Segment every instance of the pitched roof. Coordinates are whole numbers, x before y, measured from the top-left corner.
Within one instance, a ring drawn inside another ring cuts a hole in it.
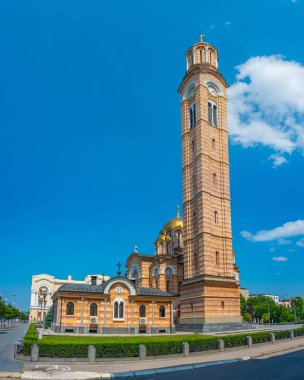
[[[95,293],[104,294],[104,290],[106,286],[109,281],[107,281],[107,282],[101,285],[81,284],[75,284],[67,283],[61,286],[57,291],[58,292],[68,292],[91,293]],[[136,294],[134,295],[143,296],[153,296],[168,297],[172,297],[172,294],[169,293],[161,290],[157,288],[152,288],[136,287]],[[116,279],[119,281],[119,278]],[[126,280],[125,277],[124,280]]]
[[[137,287],[136,290],[137,295],[142,296],[159,296],[168,297],[172,297],[172,294],[169,293],[161,290],[157,288],[147,288]]]
[[[103,285],[80,284],[77,284],[67,283],[63,285],[56,291],[71,292],[91,293],[103,293]]]

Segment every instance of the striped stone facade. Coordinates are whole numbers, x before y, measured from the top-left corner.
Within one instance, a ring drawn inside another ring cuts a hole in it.
[[[179,311],[179,325],[187,325],[236,323],[241,322],[239,302],[239,286],[234,263],[234,254],[232,248],[228,141],[227,106],[227,91],[228,85],[218,70],[217,63],[217,50],[209,44],[201,41],[188,50],[186,55],[187,63],[187,70],[179,89],[181,96],[182,144],[183,201],[184,225],[184,281],[180,292]],[[190,113],[194,109],[195,115]]]

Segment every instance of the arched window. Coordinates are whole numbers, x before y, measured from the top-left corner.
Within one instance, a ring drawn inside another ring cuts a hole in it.
[[[216,264],[219,265],[219,253],[217,250],[216,255]]]
[[[201,48],[199,52],[200,52],[200,63],[203,63],[203,52]]]
[[[195,126],[196,120],[196,109],[194,101],[190,106],[189,109],[189,127],[192,128]]]
[[[214,221],[217,226],[218,223],[218,213],[216,210],[214,213]]]
[[[217,127],[218,125],[218,117],[217,106],[215,105],[213,105],[213,125]]]
[[[131,276],[132,279],[136,281],[134,282],[137,282],[139,277],[139,273],[137,269],[133,269]]]
[[[210,102],[208,102],[208,120],[209,124],[212,124],[212,103]]]
[[[166,310],[164,305],[161,305],[159,308],[159,317],[163,318],[164,317],[166,316]]]
[[[159,269],[156,267],[154,270],[154,274],[153,272],[154,276],[158,276],[159,274]]]
[[[209,124],[214,125],[212,126],[218,127],[218,110],[217,106],[213,101],[209,101],[208,104],[208,120]]]
[[[97,316],[97,305],[96,303],[92,303],[90,306],[90,316]]]
[[[173,274],[173,270],[169,267],[167,267],[165,271],[166,278],[167,277],[171,277]]]
[[[213,185],[217,185],[217,177],[216,173],[213,173]]]
[[[114,302],[113,319],[116,320],[123,320],[124,318],[124,301],[121,299],[116,299]]]
[[[166,280],[166,290],[169,294],[170,292],[171,284],[170,280]]]
[[[195,153],[195,141],[193,140],[191,144],[191,149],[193,156]]]
[[[144,305],[140,305],[139,308],[139,317],[146,317],[146,306]]]
[[[221,303],[222,309],[226,308],[225,307],[225,304],[223,300]]]
[[[193,212],[193,226],[196,226],[197,221],[197,217],[196,212]]]
[[[171,253],[170,247],[170,243],[167,243],[166,246],[166,253],[169,254]]]
[[[66,308],[66,315],[72,316],[73,314],[74,316],[74,303],[72,302],[68,302]]]
[[[192,187],[194,195],[195,195],[196,191],[196,177],[194,174],[192,177]]]
[[[216,147],[216,141],[213,137],[212,142],[212,149],[215,149]]]
[[[198,256],[196,252],[193,254],[193,267],[196,268],[197,268],[198,264]]]

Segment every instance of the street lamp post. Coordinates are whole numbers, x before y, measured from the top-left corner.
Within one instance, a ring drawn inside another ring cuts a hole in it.
[[[45,317],[44,319],[45,316],[44,316],[46,304],[47,291],[45,288],[42,293],[43,307],[42,323],[42,329],[44,326],[44,321]]]

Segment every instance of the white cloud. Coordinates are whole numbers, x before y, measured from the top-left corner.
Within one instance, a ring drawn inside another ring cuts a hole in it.
[[[295,236],[304,235],[304,220],[299,220],[292,222],[288,222],[279,227],[277,227],[271,230],[259,230],[256,234],[252,234],[247,231],[241,231],[241,235],[248,240],[256,242],[262,242],[269,241],[278,240],[278,244],[281,238],[282,239]]]
[[[281,55],[255,57],[251,58],[242,65],[237,66],[238,73],[236,77],[236,82],[229,88],[229,125],[232,141],[245,147],[260,145],[269,147],[275,152],[269,157],[273,162],[274,168],[288,161],[284,155],[290,154],[297,149],[304,151],[304,66],[297,62],[285,60]]]
[[[226,21],[224,24],[224,26],[229,26],[233,23],[230,21]]]
[[[281,256],[277,257],[273,257],[272,260],[274,261],[283,262],[288,261],[288,258],[286,257]]]
[[[303,238],[298,241],[296,243],[297,246],[302,248],[303,246],[304,248],[304,238]]]
[[[278,154],[273,154],[268,158],[273,161],[273,167],[276,168],[279,166],[280,166],[285,163],[287,163],[287,159],[282,155]]]

